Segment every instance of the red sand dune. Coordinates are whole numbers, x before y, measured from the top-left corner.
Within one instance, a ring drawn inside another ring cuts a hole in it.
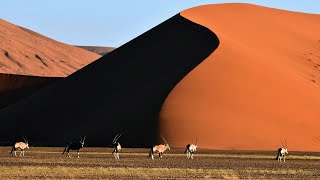
[[[286,138],[289,150],[320,151],[320,88],[320,15],[292,12],[246,4],[222,4],[220,5],[208,5],[192,8],[182,12],[181,15],[190,20],[207,27],[216,33],[220,41],[219,47],[207,59],[188,75],[176,86],[167,99],[161,111],[161,131],[166,134],[168,141],[175,147],[184,147],[186,143],[190,143],[192,139],[197,137],[201,148],[217,149],[262,150],[275,150],[281,145],[280,138]]]
[[[0,20],[0,73],[40,76],[64,77],[72,73],[97,59],[101,56],[83,49],[62,43],[61,43],[49,38],[29,30],[12,24],[1,19]]]

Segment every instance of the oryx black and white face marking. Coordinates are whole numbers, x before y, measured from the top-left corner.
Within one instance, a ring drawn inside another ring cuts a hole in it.
[[[84,147],[84,144],[86,136],[82,139],[82,137],[79,138],[82,140],[78,141],[69,143],[65,148],[62,154],[65,154],[63,153],[67,152],[67,157],[71,158],[69,157],[71,157],[69,153],[70,150],[77,150],[77,157],[80,158],[79,153],[80,149]]]

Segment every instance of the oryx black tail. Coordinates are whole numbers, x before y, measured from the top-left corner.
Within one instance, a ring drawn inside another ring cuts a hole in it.
[[[282,148],[279,148],[277,152],[276,160],[280,160],[279,159],[281,155],[281,152]]]
[[[66,146],[62,154],[62,155],[68,150],[68,146]]]
[[[11,150],[10,154],[12,154],[15,148],[15,146],[13,146]]]
[[[153,147],[150,149],[149,156],[150,158],[152,154],[153,155],[154,154]]]

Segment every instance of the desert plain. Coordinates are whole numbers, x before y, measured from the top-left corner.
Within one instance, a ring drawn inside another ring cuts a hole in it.
[[[71,159],[62,154],[63,147],[32,147],[25,152],[25,157],[11,157],[10,153],[11,147],[0,147],[0,177],[3,179],[85,179],[206,179],[266,179],[315,179],[319,177],[320,156],[320,152],[291,152],[287,158],[286,163],[280,163],[275,160],[276,151],[245,151],[199,150],[194,156],[193,160],[187,159],[183,149],[172,149],[165,152],[161,160],[157,158],[153,160],[148,157],[149,148],[124,148],[121,154],[119,160],[114,159],[111,148],[102,148],[84,147],[81,151],[80,158],[76,158],[76,152],[71,153]]]

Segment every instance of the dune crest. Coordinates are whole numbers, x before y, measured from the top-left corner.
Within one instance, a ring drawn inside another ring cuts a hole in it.
[[[191,142],[191,138],[198,137],[199,147],[211,149],[274,150],[281,146],[280,138],[286,138],[289,150],[320,151],[320,116],[319,112],[320,102],[320,15],[309,14],[293,12],[247,4],[231,4],[208,5],[192,8],[184,11],[180,14],[189,20],[207,27],[218,35],[220,44],[217,50],[178,84],[170,94],[162,108],[161,115],[161,130],[166,133],[168,139],[174,147],[182,147]]]

